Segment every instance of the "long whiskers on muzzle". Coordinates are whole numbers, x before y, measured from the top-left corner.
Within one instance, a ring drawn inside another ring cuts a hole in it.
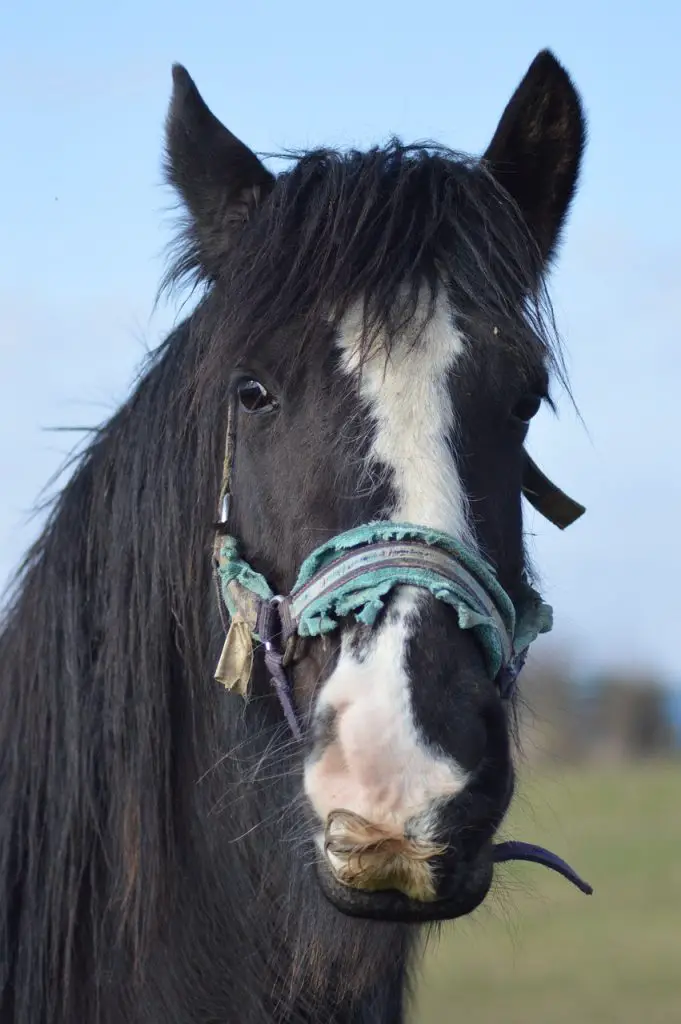
[[[338,881],[353,888],[370,891],[397,890],[416,900],[428,903],[436,898],[435,872],[432,860],[445,853],[446,847],[431,840],[406,835],[402,832],[372,823],[350,810],[338,809],[329,814],[326,822],[324,848],[330,867]]]

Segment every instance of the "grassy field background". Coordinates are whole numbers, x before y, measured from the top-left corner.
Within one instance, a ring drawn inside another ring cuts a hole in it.
[[[503,837],[540,842],[566,858],[596,889],[588,898],[558,876],[536,865],[514,864],[498,869],[494,892],[477,912],[466,919],[445,925],[439,937],[430,940],[418,986],[410,1024],[601,1024],[681,1024],[681,764],[653,763],[642,766],[615,766],[605,769],[521,769],[522,783]]]

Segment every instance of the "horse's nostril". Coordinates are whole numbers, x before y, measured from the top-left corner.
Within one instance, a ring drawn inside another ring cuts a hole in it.
[[[442,809],[439,820],[440,833],[447,844],[445,859],[451,867],[455,861],[472,862],[493,838],[508,811],[514,790],[514,774],[511,760],[490,758],[482,761],[477,772],[473,774],[465,790],[447,803]]]
[[[321,756],[326,749],[334,742],[337,736],[336,724],[339,710],[328,703],[318,710],[313,719],[311,737],[312,748],[316,757]]]

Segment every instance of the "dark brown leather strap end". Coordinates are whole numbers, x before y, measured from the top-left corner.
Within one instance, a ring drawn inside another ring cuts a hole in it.
[[[523,475],[522,493],[534,508],[547,519],[562,530],[571,525],[585,513],[585,507],[567,495],[544,474],[533,461],[526,451]]]

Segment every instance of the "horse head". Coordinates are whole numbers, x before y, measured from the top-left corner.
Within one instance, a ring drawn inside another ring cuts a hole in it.
[[[397,572],[389,544],[416,538],[422,552],[433,536],[449,539],[453,582],[421,561],[391,581],[371,563],[354,604],[335,592],[331,629],[326,607],[308,629],[289,630],[285,668],[300,725],[299,760],[307,819],[323,891],[339,909],[353,915],[402,920],[423,920],[467,914],[485,898],[492,880],[495,835],[513,794],[509,707],[483,620],[502,604],[512,619],[510,644],[532,591],[524,544],[521,499],[528,462],[524,447],[531,419],[550,398],[550,378],[561,365],[544,284],[577,182],[585,135],[581,103],[567,74],[549,52],[538,55],[510,101],[483,157],[476,161],[436,146],[405,146],[396,140],[367,152],[316,151],[298,156],[276,176],[210,112],[185,69],[176,66],[167,130],[168,174],[186,209],[187,229],[175,275],[192,274],[207,287],[195,319],[204,341],[203,388],[221,395],[229,439],[223,490],[229,489],[230,509],[222,524],[238,551],[237,563],[279,596],[294,592],[301,567],[318,551],[372,550],[385,540],[387,567]],[[268,694],[269,680],[256,623],[239,614],[238,601],[229,610],[245,630],[240,688],[253,697]],[[505,597],[484,604],[491,585]]]

